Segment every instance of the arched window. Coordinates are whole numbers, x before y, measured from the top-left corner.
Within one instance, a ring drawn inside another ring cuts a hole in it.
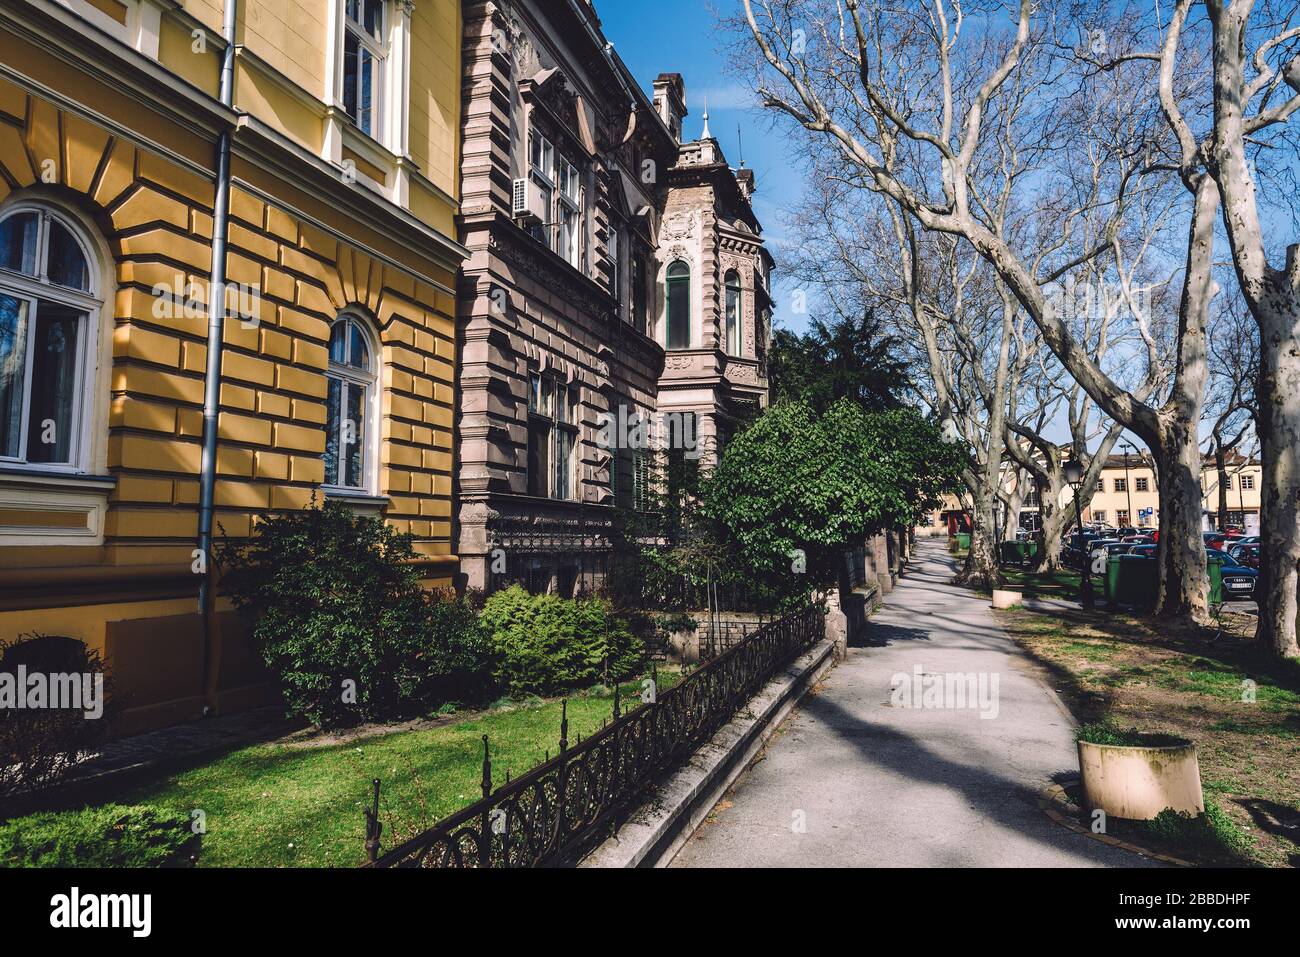
[[[89,344],[94,338],[90,322],[101,306],[89,249],[70,220],[44,206],[19,205],[0,216],[0,462],[49,466],[79,466],[83,457],[83,424],[87,417],[85,383],[89,374]]]
[[[332,329],[329,349],[325,468],[325,486],[366,492],[372,490],[374,466],[371,453],[376,439],[374,417],[377,370],[375,351],[369,334],[359,317],[345,314],[336,321]]]
[[[690,307],[691,291],[690,268],[684,261],[678,260],[669,265],[666,274],[666,306],[667,314],[666,347],[670,349],[688,349],[691,344],[691,324]]]
[[[725,275],[725,303],[726,329],[725,350],[728,355],[735,356],[741,355],[742,301],[742,294],[740,277],[737,271],[731,270]]]

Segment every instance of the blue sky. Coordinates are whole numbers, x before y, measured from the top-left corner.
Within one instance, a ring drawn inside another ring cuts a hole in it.
[[[727,38],[717,30],[713,4],[698,0],[658,0],[648,3],[625,0],[596,0],[596,7],[606,35],[648,94],[655,78],[661,72],[681,72],[685,83],[690,114],[685,120],[684,137],[691,140],[700,137],[706,98],[711,131],[733,167],[740,163],[738,127],[746,166],[755,171],[758,190],[754,200],[755,213],[763,224],[770,251],[777,258],[775,324],[801,330],[807,317],[791,315],[789,291],[782,280],[781,266],[784,210],[800,198],[804,177],[797,165],[794,138],[773,132],[770,118],[753,105],[753,93],[730,77],[723,48]],[[717,0],[718,8],[734,0]]]

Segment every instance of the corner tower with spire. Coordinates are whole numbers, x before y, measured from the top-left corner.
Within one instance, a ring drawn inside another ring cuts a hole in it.
[[[657,411],[693,416],[704,462],[714,461],[739,425],[768,403],[767,359],[772,307],[770,287],[774,262],[765,247],[760,224],[751,201],[757,187],[752,169],[731,168],[717,139],[711,133],[706,105],[699,139],[681,141],[688,104],[681,74],[661,73],[654,85],[655,110],[678,139],[677,160],[666,173],[666,197],[658,241],[658,282],[663,291],[657,337],[666,349],[665,369],[658,386]]]

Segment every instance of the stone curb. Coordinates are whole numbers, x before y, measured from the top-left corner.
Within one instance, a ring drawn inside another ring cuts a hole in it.
[[[835,641],[825,638],[773,679],[738,714],[695,753],[685,765],[652,789],[614,836],[603,842],[581,861],[579,867],[621,868],[666,866],[804,695],[835,663]]]
[[[1180,867],[1197,867],[1195,863],[1165,854],[1161,854],[1109,835],[1095,833],[1080,823],[1068,810],[1074,806],[1069,801],[1063,785],[1055,784],[1040,792],[1038,806],[1053,821],[1077,833],[1111,846],[1117,847],[1136,854],[1145,858]]]

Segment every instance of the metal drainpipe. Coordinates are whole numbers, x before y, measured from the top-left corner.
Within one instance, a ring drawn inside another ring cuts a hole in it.
[[[203,692],[206,699],[210,677],[211,631],[216,596],[213,584],[213,568],[211,552],[216,471],[216,460],[223,334],[225,315],[226,249],[230,188],[230,164],[232,129],[221,130],[217,143],[215,192],[210,270],[206,367],[205,372],[199,514],[198,549],[203,565],[203,576],[200,583],[199,600],[203,638]],[[238,6],[238,0],[225,0],[223,15],[224,46],[220,75],[219,98],[223,106],[233,107],[233,74]],[[205,701],[204,716],[211,712]]]

